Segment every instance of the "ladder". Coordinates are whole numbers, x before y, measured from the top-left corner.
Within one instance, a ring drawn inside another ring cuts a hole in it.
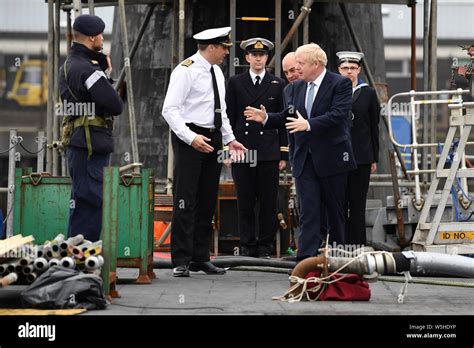
[[[266,38],[274,43],[275,47],[274,52],[275,59],[274,74],[279,77],[281,77],[281,6],[282,0],[275,0],[275,14],[274,18],[266,17],[245,16],[237,17],[237,0],[230,0],[230,25],[232,29],[233,44],[230,50],[229,76],[232,76],[236,74],[236,69],[247,68],[249,64],[242,64],[241,59],[242,55],[240,54],[236,55],[236,50],[240,50],[239,44],[240,46],[241,41],[254,37],[262,36],[257,33],[246,38],[237,38],[237,22],[248,23],[252,22],[267,23],[274,22],[274,41],[270,38]],[[238,72],[243,72],[239,70]]]
[[[474,123],[474,102],[462,102],[448,105],[451,111],[449,130],[427,195],[421,212],[420,217],[412,242],[412,249],[416,251],[425,251],[452,254],[474,254],[474,222],[468,221],[442,222],[443,213],[451,193],[451,189],[456,178],[474,178],[474,168],[465,168],[461,165],[467,141]],[[451,168],[444,169],[455,135],[459,129],[460,140],[452,158]],[[434,216],[430,218],[430,211],[433,205],[437,189],[441,179],[445,180],[440,199],[437,205]],[[462,115],[465,109],[466,114]]]

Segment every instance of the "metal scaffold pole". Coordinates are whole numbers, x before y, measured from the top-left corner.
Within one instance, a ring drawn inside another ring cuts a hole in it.
[[[48,78],[48,98],[47,111],[46,128],[47,140],[48,144],[52,144],[53,138],[53,109],[54,105],[53,94],[53,81],[51,77],[54,76],[54,63],[53,59],[54,53],[54,0],[48,0],[48,76],[51,78]],[[46,171],[50,173],[52,172],[52,149],[48,148],[46,154]]]
[[[60,2],[56,0],[55,4],[54,37],[54,52],[53,71],[53,75],[48,75],[48,79],[53,79],[53,96],[52,100],[54,101],[53,114],[52,113],[53,120],[52,124],[53,128],[53,132],[52,133],[54,141],[59,139],[59,115],[56,114],[55,107],[59,101],[59,76],[58,72],[59,68],[60,46]],[[57,149],[53,149],[52,156],[52,172],[53,176],[57,176],[58,172],[59,154]]]
[[[7,220],[6,237],[8,238],[13,236],[13,210],[15,190],[15,164],[16,146],[15,146],[18,142],[17,133],[16,129],[10,129],[9,155],[8,178],[8,187],[7,210]]]
[[[127,88],[127,95],[130,126],[130,131],[132,150],[132,158],[134,163],[138,163],[139,161],[137,134],[135,111],[134,100],[134,95],[132,79],[130,60],[130,52],[129,48],[127,27],[126,23],[125,4],[125,0],[119,0],[119,7],[120,21],[123,45],[124,57],[124,64],[127,82],[126,86]],[[135,171],[139,171],[139,167],[135,167]]]

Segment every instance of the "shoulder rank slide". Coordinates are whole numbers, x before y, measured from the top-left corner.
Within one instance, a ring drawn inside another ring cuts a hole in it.
[[[91,63],[95,65],[99,65],[99,62],[96,60],[91,60]]]
[[[194,62],[194,61],[190,59],[188,59],[184,60],[181,64],[183,66],[187,67],[191,66]]]

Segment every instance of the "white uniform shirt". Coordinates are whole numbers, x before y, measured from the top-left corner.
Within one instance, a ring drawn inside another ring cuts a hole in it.
[[[162,114],[173,132],[183,141],[190,145],[197,134],[188,128],[187,123],[193,123],[198,126],[206,128],[214,128],[214,96],[211,71],[210,73],[211,65],[199,52],[188,58],[194,62],[188,66],[180,64],[173,70],[165,99],[163,105]],[[214,69],[218,86],[221,108],[222,125],[221,130],[223,138],[223,144],[227,144],[235,139],[229,120],[226,113],[225,92],[225,81],[223,73],[219,66],[214,65]]]
[[[259,83],[261,84],[265,75],[265,70],[259,74],[258,75],[256,74],[251,70],[249,70],[250,75],[253,83],[255,86],[256,81],[256,77],[259,76],[260,78]]]

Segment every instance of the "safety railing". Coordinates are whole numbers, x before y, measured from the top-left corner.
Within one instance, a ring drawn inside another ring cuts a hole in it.
[[[453,110],[451,106],[456,105],[463,105],[462,95],[470,94],[469,90],[456,89],[458,90],[424,91],[417,92],[413,90],[393,95],[388,101],[386,109],[387,111],[389,134],[390,139],[393,144],[403,149],[412,149],[413,161],[412,165],[413,169],[407,171],[408,174],[413,174],[415,183],[415,206],[421,207],[423,204],[421,195],[420,178],[420,174],[430,173],[434,173],[435,169],[420,169],[418,161],[418,149],[423,148],[428,148],[444,146],[451,146],[451,144],[435,143],[419,143],[417,139],[417,131],[419,115],[418,109],[420,105],[441,104],[446,104]],[[411,123],[412,143],[406,144],[401,144],[396,140],[393,132],[391,120],[392,116],[392,105],[395,99],[402,97],[410,97],[410,111]],[[447,99],[426,99],[416,100],[416,97],[424,96],[439,96],[441,95],[453,96],[453,98]],[[465,160],[465,155],[463,152],[462,159],[462,169],[466,169]],[[463,179],[462,185],[467,193],[467,183],[466,178]],[[467,145],[474,145],[474,142],[467,142]],[[460,127],[460,135],[462,135],[462,127]],[[433,158],[430,160],[434,161],[437,159]]]

